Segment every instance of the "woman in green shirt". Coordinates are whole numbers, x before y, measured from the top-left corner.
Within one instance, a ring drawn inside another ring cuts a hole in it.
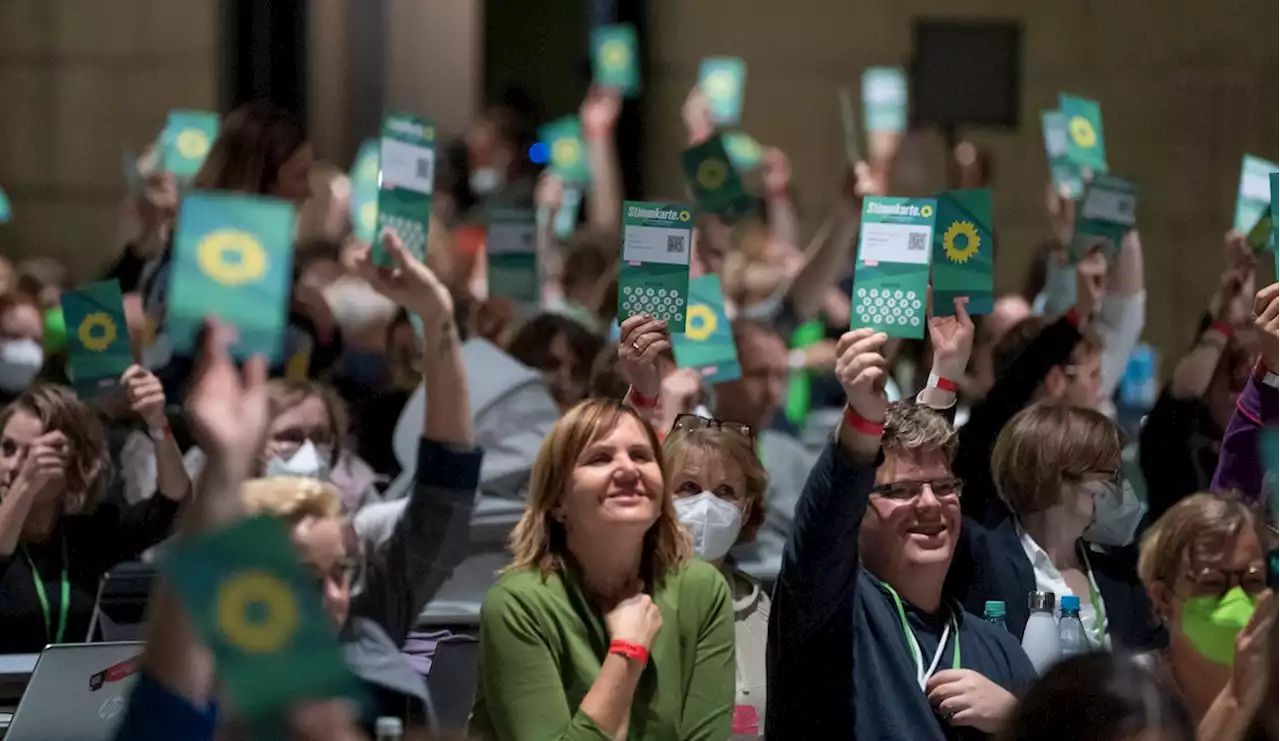
[[[512,564],[488,594],[481,609],[479,672],[468,734],[482,741],[616,740],[641,741],[725,741],[731,733],[735,681],[733,609],[728,587],[714,566],[692,559],[690,542],[679,523],[666,484],[658,440],[652,428],[631,409],[609,400],[589,400],[568,411],[544,442],[533,468],[528,508],[511,536]]]

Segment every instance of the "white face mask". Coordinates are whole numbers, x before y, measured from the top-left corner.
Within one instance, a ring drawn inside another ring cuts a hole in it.
[[[364,280],[352,277],[343,277],[333,283],[324,290],[324,298],[329,305],[339,326],[344,332],[357,333],[380,321],[390,321],[395,315],[398,308],[394,302],[376,291]]]
[[[327,446],[319,447],[308,441],[286,460],[276,456],[267,460],[264,473],[265,476],[296,476],[324,480],[328,480],[330,472],[329,462],[333,453]]]
[[[501,172],[494,167],[477,169],[470,172],[468,181],[471,191],[478,196],[490,195],[500,190],[503,185],[503,177]]]
[[[1134,535],[1147,510],[1146,504],[1140,498],[1126,479],[1118,487],[1113,485],[1098,493],[1094,500],[1094,516],[1093,521],[1084,533],[1084,539],[1098,545],[1118,547],[1128,546],[1133,540]]]
[[[737,541],[742,525],[742,512],[737,506],[720,498],[707,490],[698,495],[676,500],[675,505],[680,522],[690,531],[696,555],[704,560],[713,561],[723,558]]]
[[[44,359],[43,348],[31,339],[0,341],[0,389],[10,393],[19,393],[28,387],[41,369]]]

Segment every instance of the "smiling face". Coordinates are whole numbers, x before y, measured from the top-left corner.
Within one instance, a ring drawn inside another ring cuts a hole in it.
[[[644,533],[658,520],[664,497],[662,472],[649,438],[640,422],[629,414],[620,414],[615,425],[586,445],[576,460],[567,489],[552,512],[553,517],[563,523],[570,536],[576,532],[597,532],[620,528]]]
[[[955,481],[946,456],[941,450],[933,449],[910,453],[903,451],[886,451],[884,462],[876,471],[876,488],[870,498],[860,531],[859,548],[864,562],[870,571],[889,583],[912,579],[911,572],[919,567],[938,566],[944,569],[949,565],[961,527],[961,514],[959,498],[948,485]]]

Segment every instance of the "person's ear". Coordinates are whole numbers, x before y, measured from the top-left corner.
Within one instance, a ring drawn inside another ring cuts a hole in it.
[[[1170,622],[1173,612],[1173,604],[1174,598],[1172,590],[1164,581],[1156,581],[1147,586],[1147,593],[1157,619],[1162,625],[1166,625]]]
[[[562,525],[565,523],[566,517],[563,509],[558,505],[551,509],[549,514],[553,520]]]
[[[1068,384],[1068,379],[1063,367],[1054,365],[1046,375],[1042,383],[1045,393],[1048,398],[1056,399],[1060,397],[1064,394]]]

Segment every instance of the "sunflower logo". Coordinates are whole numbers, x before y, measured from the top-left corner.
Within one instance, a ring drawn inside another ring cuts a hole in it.
[[[688,209],[684,209],[679,213],[678,217],[681,222],[688,222],[691,218],[691,213]]]
[[[371,232],[375,230],[377,218],[377,206],[376,202],[371,201],[361,206],[359,213],[362,227],[367,232]]]
[[[197,260],[200,270],[213,280],[225,286],[236,287],[256,281],[266,274],[267,266],[267,254],[253,235],[242,231],[225,229],[210,233],[199,245],[197,251]]]
[[[698,166],[697,177],[698,184],[705,190],[712,191],[722,186],[727,178],[728,170],[726,163],[722,160],[713,158],[705,160]]]
[[[179,153],[183,158],[193,160],[203,158],[208,152],[210,145],[208,135],[200,129],[186,129],[180,132],[176,140],[176,146]]]
[[[296,598],[292,590],[283,582],[271,574],[261,571],[248,571],[234,575],[219,588],[216,600],[217,629],[231,644],[248,653],[274,653],[286,646],[298,628],[299,612]]]
[[[943,246],[947,259],[954,263],[964,264],[977,253],[981,245],[981,239],[974,224],[968,221],[958,221],[951,224],[943,237]],[[963,238],[963,243],[957,246],[957,238]]]
[[[1092,124],[1087,118],[1080,116],[1074,116],[1069,123],[1069,130],[1072,138],[1079,147],[1087,149],[1095,146],[1097,142],[1097,136]]]
[[[554,162],[558,165],[563,167],[572,165],[578,160],[581,154],[581,148],[577,140],[568,137],[557,140],[554,144],[552,150],[552,155]]]
[[[118,331],[115,323],[108,314],[101,312],[96,312],[86,316],[79,325],[77,332],[78,339],[84,348],[93,352],[103,352],[117,339]]]
[[[920,215],[925,218],[929,218],[933,216],[934,210],[931,205],[923,205],[920,210]]]
[[[717,328],[718,320],[714,310],[703,304],[693,304],[689,306],[685,333],[688,340],[701,342],[708,339]]]
[[[721,100],[727,99],[733,95],[735,85],[733,76],[729,73],[725,71],[719,71],[709,74],[703,85],[706,94],[712,99]]]
[[[616,69],[624,67],[628,62],[630,58],[630,53],[626,44],[620,41],[610,41],[603,45],[601,52],[602,59],[606,67]]]

